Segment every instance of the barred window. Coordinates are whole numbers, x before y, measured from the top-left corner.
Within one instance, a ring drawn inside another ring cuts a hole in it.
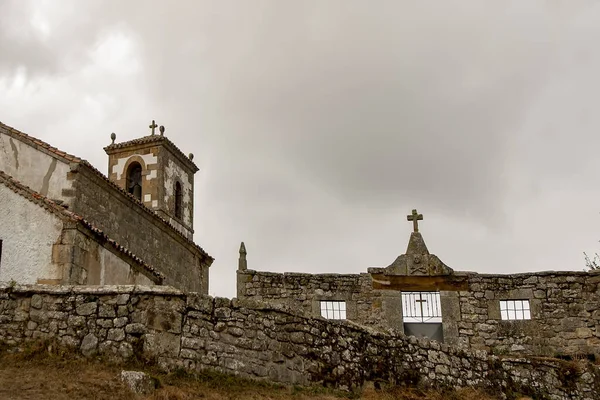
[[[321,316],[327,319],[332,319],[341,320],[346,319],[346,301],[320,301],[321,311]]]
[[[501,320],[530,320],[531,316],[529,300],[501,300],[500,302]]]
[[[408,323],[441,323],[442,319],[440,293],[438,292],[402,292],[403,322]]]

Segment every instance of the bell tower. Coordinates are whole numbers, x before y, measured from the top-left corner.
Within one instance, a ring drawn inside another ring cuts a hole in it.
[[[164,135],[165,131],[164,125],[159,127],[160,134],[154,133],[157,126],[154,119],[149,127],[151,131],[150,135],[120,143],[116,143],[116,134],[111,135],[112,143],[104,149],[108,156],[108,175],[109,179],[147,207],[155,211],[189,239],[193,240],[193,224],[194,174],[199,170],[193,161],[193,154],[186,155],[170,140]]]

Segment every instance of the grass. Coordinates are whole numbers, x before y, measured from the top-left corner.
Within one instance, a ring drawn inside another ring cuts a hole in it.
[[[320,387],[293,387],[249,380],[214,372],[204,372],[197,374],[189,374],[182,370],[167,374],[161,372],[151,365],[117,365],[101,358],[85,359],[49,343],[35,343],[27,346],[21,352],[11,353],[5,348],[0,350],[0,398],[10,400],[54,399],[59,400],[75,399],[92,400],[116,399],[131,400],[186,400],[190,399],[223,400],[245,399],[252,400],[280,400],[284,399],[307,400],[361,399],[372,400],[493,400],[494,398],[474,389],[441,392],[433,390],[423,390],[416,388],[396,387],[384,390],[366,388],[360,394],[336,391]],[[157,390],[149,396],[140,396],[132,394],[120,381],[119,376],[123,369],[141,370],[153,376],[159,383]]]

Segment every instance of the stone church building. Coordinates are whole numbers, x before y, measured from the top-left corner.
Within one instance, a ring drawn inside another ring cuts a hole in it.
[[[415,210],[407,217],[414,225],[406,251],[385,268],[369,268],[365,274],[330,274],[274,273],[248,269],[246,246],[242,243],[237,274],[237,296],[241,299],[253,299],[280,305],[292,311],[308,316],[348,320],[377,329],[392,328],[405,334],[431,338],[450,345],[506,353],[516,353],[569,358],[575,355],[598,359],[600,355],[600,271],[554,271],[505,275],[454,271],[429,251],[418,228],[418,221],[424,217]]]
[[[208,293],[208,271],[214,259],[193,241],[193,209],[194,175],[198,170],[192,155],[186,156],[164,133],[164,128],[160,126],[160,134],[154,130],[159,127],[152,121],[150,135],[120,143],[113,134],[111,144],[104,149],[108,156],[108,177],[86,161],[59,150],[44,142],[0,122],[0,281],[28,284],[85,284],[92,285],[115,284],[167,284],[186,291]]]

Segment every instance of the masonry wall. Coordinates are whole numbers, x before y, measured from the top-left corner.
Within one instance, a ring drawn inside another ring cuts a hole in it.
[[[238,298],[250,298],[275,304],[285,305],[306,316],[321,317],[320,302],[330,300],[345,301],[347,309],[347,319],[366,325],[375,325],[380,324],[382,316],[381,311],[381,293],[372,290],[372,282],[369,274],[316,274],[259,272],[251,270],[237,271],[238,287]]]
[[[440,290],[444,338],[445,343],[469,348],[493,351],[501,354],[514,353],[545,356],[586,356],[600,358],[600,273],[568,271],[504,275],[482,275],[474,273],[462,273],[452,276],[452,283],[463,282],[469,290]],[[402,320],[401,287],[398,283],[394,290],[374,290],[370,274],[352,275],[320,274],[284,274],[243,270],[238,272],[238,298],[263,300],[275,304],[285,304],[307,316],[319,315],[319,300],[346,300],[349,311],[346,318],[360,324],[403,331]],[[532,320],[502,321],[500,311],[500,300],[529,300]],[[429,278],[410,277],[408,291],[415,290],[414,285],[420,281],[429,282]],[[421,286],[419,290],[439,290],[435,287]],[[435,281],[437,285],[443,284],[443,277]]]
[[[88,168],[80,165],[76,170],[70,173],[70,177],[73,181],[75,199],[71,210],[81,215],[116,241],[130,250],[134,254],[143,255],[143,259],[166,276],[165,284],[172,285],[187,291],[208,293],[208,268],[212,260],[203,256],[199,249],[161,221],[154,215],[137,206],[127,195]]]
[[[47,281],[42,283],[61,284],[100,285],[125,285],[138,284],[149,285],[160,284],[160,280],[151,273],[136,263],[130,258],[119,252],[107,243],[101,243],[86,230],[74,223],[72,227],[63,230],[60,243],[53,245],[53,260],[58,265],[62,265],[63,275],[58,281]]]
[[[191,239],[193,236],[193,223],[194,211],[193,207],[194,191],[194,173],[187,168],[184,168],[176,156],[165,148],[160,152],[160,162],[164,169],[164,172],[161,205],[166,219]],[[178,181],[182,188],[182,215],[181,219],[175,217],[175,185]]]
[[[158,154],[160,150],[158,146],[145,147],[146,148],[123,151],[115,155],[109,155],[109,160],[108,175],[109,179],[118,185],[118,186],[127,190],[127,172],[131,164],[135,162],[139,163],[142,168],[142,187],[141,200],[145,206],[156,211],[158,207],[160,195]]]
[[[17,347],[30,340],[53,339],[86,356],[102,354],[123,360],[136,356],[154,359],[165,369],[182,368],[193,371],[209,368],[241,376],[292,384],[319,384],[348,389],[359,388],[367,382],[395,384],[410,382],[439,387],[480,386],[499,393],[515,391],[549,399],[599,399],[600,395],[598,367],[585,363],[574,364],[558,360],[500,358],[481,351],[469,352],[392,332],[382,333],[347,322],[333,322],[318,318],[300,317],[285,307],[196,295],[189,295],[163,286],[147,287],[63,287],[37,285],[0,288],[0,342]]]
[[[550,272],[509,275],[470,275],[469,280],[469,291],[459,291],[461,317],[458,323],[459,334],[470,347],[481,349],[494,349],[500,353],[511,352],[520,352],[550,356],[579,354],[600,356],[600,274],[593,272]],[[529,300],[531,309],[531,320],[517,321],[501,321],[499,300],[522,299]]]

